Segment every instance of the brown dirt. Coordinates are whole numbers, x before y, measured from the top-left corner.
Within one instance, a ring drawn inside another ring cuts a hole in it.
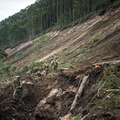
[[[41,100],[45,97],[46,97],[49,92],[50,92],[51,88],[49,88],[50,84],[52,88],[53,84],[54,85],[55,80],[53,79],[42,77],[40,77],[40,78],[36,80],[30,75],[26,75],[21,77],[21,80],[27,82],[32,82],[34,85],[33,91],[34,90],[33,94],[30,95],[30,89],[28,86],[27,89],[28,93],[26,93],[25,89],[23,92],[24,100],[23,98],[24,103],[22,105],[16,104],[14,102],[12,98],[13,88],[13,83],[11,83],[8,85],[0,89],[0,118],[3,120],[12,120],[12,118],[16,119],[17,120],[30,120],[28,119],[33,120],[30,118],[33,118],[33,114],[36,106],[39,102]]]
[[[97,16],[93,17],[87,21],[81,23],[73,27],[68,30],[64,30],[47,33],[50,37],[49,42],[43,43],[39,38],[35,40],[38,42],[37,48],[41,49],[39,53],[35,51],[36,47],[27,53],[27,57],[18,61],[11,63],[7,60],[8,64],[16,66],[20,65],[21,66],[30,62],[34,61],[42,61],[51,57],[55,55],[59,56],[60,63],[64,65],[65,62],[70,62],[75,65],[75,69],[71,71],[65,71],[61,73],[54,77],[48,78],[50,77],[39,76],[36,80],[34,74],[29,75],[25,74],[26,75],[21,76],[22,81],[28,82],[32,82],[34,86],[32,86],[32,92],[30,87],[26,87],[26,89],[23,93],[24,97],[23,101],[25,102],[21,105],[15,104],[12,99],[13,87],[12,82],[6,86],[0,89],[0,119],[5,120],[13,120],[13,118],[16,120],[58,120],[58,118],[66,115],[71,112],[73,116],[81,113],[83,118],[85,116],[85,120],[119,120],[120,116],[119,111],[120,113],[120,104],[112,106],[111,104],[103,106],[99,104],[96,108],[97,103],[93,100],[94,96],[98,101],[106,99],[107,93],[103,90],[107,88],[102,89],[100,96],[96,96],[97,91],[95,91],[96,86],[98,85],[99,81],[103,80],[103,73],[104,67],[97,68],[93,68],[91,65],[97,62],[105,62],[109,63],[109,61],[115,61],[120,59],[120,8],[112,9],[106,13],[102,16]],[[69,111],[77,90],[80,85],[80,81],[85,74],[89,74],[90,75],[85,88],[81,96],[77,102],[77,107],[73,110]],[[119,82],[120,78],[120,66],[117,62],[116,65],[109,68],[116,76],[116,78]],[[9,60],[18,52],[17,49],[24,52],[26,51],[27,46],[20,47],[22,45],[14,47],[15,49],[11,55],[8,59]],[[93,38],[99,34],[99,40],[91,44],[90,43]],[[56,94],[50,97],[50,94],[54,89],[57,90]],[[111,101],[115,103],[116,99],[118,98],[114,97],[107,101],[109,102]],[[31,48],[33,47],[32,42],[27,45]],[[34,52],[34,57],[29,56]],[[79,58],[81,54],[84,58]],[[41,103],[45,101],[44,105]],[[85,48],[87,45],[87,51]],[[38,60],[35,58],[39,58]]]
[[[120,107],[109,107],[111,108],[108,107],[106,108],[95,110],[95,111],[91,113],[92,114],[87,117],[86,116],[86,120],[119,120],[120,118]]]
[[[0,111],[1,119],[4,120],[12,120],[13,118],[17,120],[58,120],[59,117],[62,117],[66,115],[70,112],[71,112],[73,116],[79,114],[80,112],[83,116],[87,115],[86,120],[100,120],[101,118],[104,120],[111,120],[115,117],[115,120],[119,120],[119,114],[117,114],[119,111],[120,106],[119,105],[115,106],[111,106],[110,104],[105,107],[101,105],[96,107],[95,111],[91,111],[92,107],[96,105],[92,100],[96,93],[95,89],[100,80],[103,79],[103,67],[97,68],[87,66],[85,69],[74,72],[75,71],[67,71],[58,74],[57,76],[50,78],[42,76],[37,79],[34,78],[34,74],[32,75],[27,75],[21,76],[21,80],[26,82],[23,85],[28,82],[32,82],[33,84],[33,88],[32,86],[33,91],[31,93],[31,89],[28,84],[27,89],[28,92],[23,91],[23,95],[24,97],[22,105],[16,104],[13,102],[12,97],[13,89],[12,82],[8,85],[0,89]],[[76,91],[78,88],[80,84],[80,80],[82,79],[84,74],[89,74],[89,78],[86,83],[85,86],[84,90],[81,97],[78,99],[77,104],[74,110],[70,111],[70,108],[75,96]],[[120,77],[119,75],[120,71],[120,64],[112,66],[108,69],[111,69],[118,78],[117,78],[119,81]],[[107,94],[104,94],[104,89],[100,94],[101,97],[95,98],[99,100],[105,98]],[[55,90],[57,90],[56,94],[51,93],[51,92]],[[113,100],[114,102],[114,97]]]
[[[120,29],[120,8],[115,8],[117,9],[112,9],[102,16],[96,16],[92,17],[86,21],[82,22],[75,26],[64,30],[54,31],[45,34],[49,36],[49,40],[44,43],[40,38],[38,38],[33,41],[37,41],[37,45],[35,50],[34,48],[33,50],[34,45],[32,41],[25,44],[23,43],[20,45],[12,49],[15,49],[13,53],[12,51],[8,59],[9,60],[15,56],[15,53],[19,52],[19,50],[25,52],[27,48],[31,48],[32,50],[25,54],[23,58],[18,61],[15,61],[11,63],[10,64],[8,60],[8,64],[16,66],[20,65],[20,66],[30,62],[35,61],[39,62],[54,56],[55,55],[59,56],[60,61],[63,62],[62,57],[64,54],[68,53],[68,54],[64,59],[65,61],[69,61],[75,65],[77,64],[88,65],[94,62],[95,63],[98,59],[103,61],[107,60],[119,59],[120,57],[119,49],[120,47],[119,41],[120,35],[119,33]],[[99,34],[100,35],[99,37],[99,41],[98,41],[92,45],[88,45],[87,50],[88,48],[88,51],[81,53],[77,52],[83,47],[87,45],[89,41],[93,39],[93,35],[94,37]],[[80,59],[78,55],[83,54],[85,59]],[[36,49],[39,49],[40,49],[40,52],[36,52]],[[104,57],[108,57],[105,60]]]

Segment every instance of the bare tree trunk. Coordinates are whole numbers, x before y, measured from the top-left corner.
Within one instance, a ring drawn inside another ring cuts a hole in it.
[[[80,97],[83,91],[87,80],[89,76],[88,74],[86,77],[85,75],[80,86],[77,93],[71,106],[70,111],[68,114],[63,117],[61,117],[57,120],[68,120],[71,115],[71,110],[73,110],[76,106],[78,97]],[[82,120],[86,119],[84,118],[84,116]],[[85,117],[86,117],[86,116],[85,115]]]

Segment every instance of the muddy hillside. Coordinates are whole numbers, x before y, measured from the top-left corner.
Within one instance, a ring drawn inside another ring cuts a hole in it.
[[[71,26],[71,27],[58,30],[51,31],[47,33],[43,36],[37,38],[32,41],[20,44],[12,48],[5,49],[8,54],[9,52],[9,57],[3,61],[10,67],[3,68],[0,72],[1,85],[0,86],[0,120],[120,120],[120,7],[119,5],[106,10],[104,14],[96,14],[82,21],[76,25]],[[22,101],[21,103],[13,101],[13,94],[14,88],[13,86],[15,75],[19,75],[23,86],[22,97]],[[54,56],[57,56],[58,63],[58,67],[57,71],[51,72],[49,71],[47,75],[43,69],[44,63],[46,59],[49,63],[50,58],[54,58]]]
[[[13,96],[13,86],[12,82],[4,87],[0,89],[0,114],[1,120],[42,120],[67,120],[68,118],[72,120],[73,118],[76,120],[80,119],[91,120],[119,120],[120,116],[120,63],[113,63],[107,64],[109,63],[105,63],[97,67],[91,66],[91,68],[88,68],[82,69],[78,71],[67,71],[59,73],[58,75],[52,78],[41,76],[38,79],[34,79],[34,75],[31,75],[27,74],[23,76],[21,76],[21,80],[23,81],[23,102],[22,104],[14,103],[12,96]],[[73,117],[71,116],[77,116],[75,117],[71,118]]]

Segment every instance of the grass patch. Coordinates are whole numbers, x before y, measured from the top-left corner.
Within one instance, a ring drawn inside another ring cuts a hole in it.
[[[85,59],[85,55],[81,53],[78,57],[78,61],[81,61]]]
[[[71,117],[67,120],[81,120],[82,118],[82,114],[78,114],[77,116]]]
[[[24,58],[24,53],[23,52],[19,52],[18,54],[17,52],[16,59],[18,60]]]
[[[96,42],[100,40],[97,38],[95,38],[91,40],[87,43],[90,45],[94,44]]]
[[[56,76],[56,73],[53,72],[48,74],[50,76],[48,77],[52,77]]]
[[[110,71],[112,70],[106,70],[103,72],[104,78],[106,81],[107,79],[106,86],[108,89],[118,89],[119,86],[117,85],[119,85],[118,82],[116,75],[112,72]]]
[[[71,63],[67,63],[66,62],[65,67],[69,69],[73,69],[74,67]]]
[[[0,48],[0,59],[7,58],[8,56],[8,55],[5,51]]]
[[[32,63],[32,64],[21,67],[22,66],[12,67],[12,68],[5,66],[7,67],[1,68],[0,75],[1,81],[0,86],[3,86],[7,83],[6,80],[9,81],[13,80],[14,76],[18,75],[22,75],[29,71],[34,69],[37,68],[40,70],[42,70],[43,66],[43,62],[40,62],[36,63]]]
[[[24,58],[24,53],[22,52],[18,52],[15,56],[15,57],[10,60],[11,64],[13,62],[15,62],[19,60]]]
[[[0,87],[1,87],[5,86],[7,83],[8,82],[2,81],[1,80]]]
[[[67,50],[68,47],[66,47],[62,50],[64,51]]]
[[[47,42],[49,40],[49,36],[47,35],[43,35],[41,37],[40,35],[40,39],[43,41],[41,42]]]
[[[44,62],[32,62],[34,63],[30,64],[29,68],[30,66],[30,70],[31,69],[35,67],[42,67]]]
[[[62,55],[65,57],[69,55],[71,53],[67,52],[66,52]]]
[[[37,46],[37,41],[33,40],[33,42],[32,42],[34,46]]]
[[[7,64],[5,63],[1,60],[0,61],[0,69],[3,68],[7,67]]]
[[[91,108],[90,109],[91,112],[99,108],[107,106],[114,106],[116,104],[115,101],[110,101],[112,100],[107,101],[109,100],[105,100],[101,99],[103,100],[98,100],[94,101],[94,103],[95,105]]]
[[[99,41],[99,36],[101,35],[98,34],[94,37],[88,42],[88,46],[91,45],[92,45],[97,42]]]

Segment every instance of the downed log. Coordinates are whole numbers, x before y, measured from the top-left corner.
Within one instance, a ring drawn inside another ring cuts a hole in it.
[[[58,94],[62,94],[62,93],[61,89],[55,88],[56,89],[52,89],[48,96],[44,99],[40,101],[39,105],[37,106],[39,107],[44,106],[48,101],[52,101],[53,98]]]
[[[96,64],[100,65],[104,65],[109,63],[112,64],[116,64],[120,63],[120,60],[117,60],[113,61],[109,61],[98,63],[93,64],[94,67]]]
[[[105,90],[108,92],[120,92],[120,89],[107,89],[109,90]]]
[[[77,93],[71,106],[70,111],[67,115],[64,116],[59,118],[59,120],[68,120],[72,114],[71,115],[71,110],[73,110],[76,106],[78,97],[80,97],[81,96],[85,86],[85,84],[89,76],[89,75],[85,76],[84,77],[79,88]]]
[[[74,109],[76,106],[78,97],[80,97],[82,93],[85,86],[85,84],[89,76],[88,74],[86,77],[85,75],[80,86],[74,100],[71,106],[70,111]]]
[[[85,120],[86,118],[90,113],[89,113],[82,118],[81,119],[81,120]]]
[[[61,117],[57,120],[69,120],[69,119],[71,115],[71,113],[69,113],[63,117]]]
[[[106,82],[105,80],[104,82],[98,90],[97,94],[98,98],[100,95],[100,91],[104,86]]]

